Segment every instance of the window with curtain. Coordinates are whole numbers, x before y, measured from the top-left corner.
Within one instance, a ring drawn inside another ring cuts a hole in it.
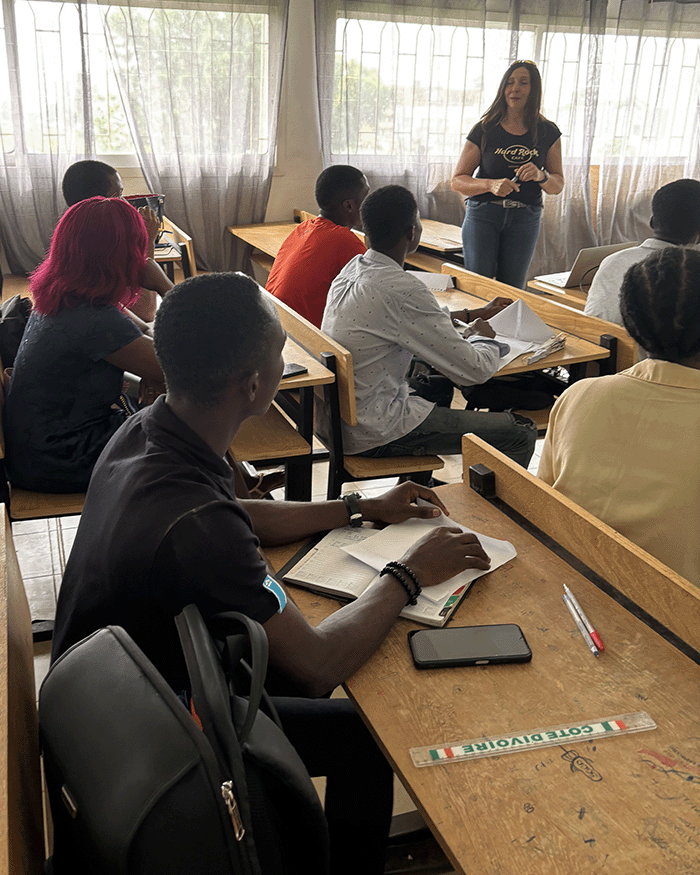
[[[487,0],[460,4],[439,0],[430,9],[414,0],[389,4],[360,0],[316,1],[320,104],[325,163],[348,162],[365,169],[374,185],[398,181],[415,191],[422,212],[434,218],[461,224],[464,208],[459,197],[450,191],[449,181],[468,132],[494,99],[502,73],[515,58],[535,60],[543,77],[543,113],[561,128],[566,187],[561,196],[546,198],[543,227],[530,275],[568,267],[581,246],[648,237],[651,198],[657,187],[675,178],[699,175],[697,115],[700,68],[700,6],[671,2],[650,4],[642,0],[537,3],[532,0]]]
[[[0,182],[0,234],[12,271],[30,270],[41,260],[57,218],[64,209],[59,180],[72,161],[96,156],[116,165],[135,154],[150,188],[166,195],[166,214],[193,236],[199,263],[210,270],[243,265],[243,253],[233,253],[226,225],[263,220],[272,172],[288,0],[261,0],[244,4],[186,0],[141,0],[119,3],[3,0],[0,57],[0,134],[3,149]]]

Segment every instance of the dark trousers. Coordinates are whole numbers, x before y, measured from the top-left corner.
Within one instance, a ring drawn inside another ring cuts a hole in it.
[[[274,697],[273,701],[286,734],[312,777],[326,776],[325,811],[329,827],[332,875],[380,875],[384,871],[386,847],[391,821],[393,802],[393,771],[350,701],[345,699],[317,699]]]

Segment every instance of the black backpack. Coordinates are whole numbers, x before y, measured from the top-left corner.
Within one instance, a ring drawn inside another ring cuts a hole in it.
[[[233,708],[219,655],[197,608],[190,604],[177,619],[191,680],[193,706],[201,726],[121,627],[110,627],[97,631],[70,649],[55,662],[40,689],[39,713],[46,778],[54,823],[53,871],[58,875],[193,875],[290,875],[297,872],[324,875],[328,872],[328,836],[322,807],[302,761],[274,721],[258,710],[267,659],[267,639],[261,626],[240,614],[221,615],[228,628],[237,628],[224,647],[235,668],[243,664],[239,656],[247,643],[252,651],[250,697],[233,696]]]

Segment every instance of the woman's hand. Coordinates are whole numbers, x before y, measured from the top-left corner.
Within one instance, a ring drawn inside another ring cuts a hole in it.
[[[506,198],[514,192],[519,192],[520,189],[518,183],[512,180],[503,178],[504,179],[494,179],[488,180],[489,184],[489,191],[497,197]]]
[[[518,181],[523,182],[533,181],[536,182],[544,182],[546,175],[544,171],[531,162],[529,162],[519,167],[517,171]]]
[[[490,567],[490,560],[475,534],[464,532],[460,529],[441,526],[428,533],[408,550],[400,561],[412,570],[422,588],[437,585],[449,579],[467,568],[475,568],[486,572]]]
[[[157,263],[151,258],[147,258],[141,280],[143,288],[158,292],[159,294],[164,295],[173,288],[173,284]]]

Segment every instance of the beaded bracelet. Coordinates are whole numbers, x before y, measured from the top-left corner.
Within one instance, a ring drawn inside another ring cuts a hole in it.
[[[380,573],[381,575],[388,574],[392,575],[402,586],[405,589],[408,596],[407,605],[416,605],[418,596],[422,590],[413,572],[401,563],[391,562],[386,565]],[[410,576],[416,585],[416,589],[412,590],[407,581],[399,569],[399,567],[404,569]]]
[[[403,563],[395,561],[391,561],[386,565],[404,571],[411,579],[415,587],[413,594],[416,597],[421,594],[422,588],[414,572],[407,566]]]

